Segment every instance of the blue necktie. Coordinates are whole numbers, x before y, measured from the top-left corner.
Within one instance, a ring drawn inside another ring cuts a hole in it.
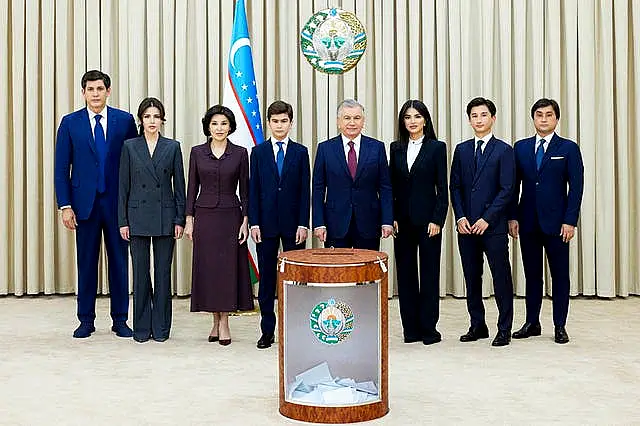
[[[477,141],[477,147],[475,153],[475,170],[477,171],[480,165],[480,162],[482,158],[483,154],[482,149],[482,144],[485,142],[481,139]]]
[[[544,143],[547,142],[543,139],[541,139],[538,147],[536,151],[536,162],[537,170],[539,170],[541,166],[544,156],[545,153],[544,148]]]
[[[99,193],[104,193],[106,188],[105,183],[105,166],[107,154],[107,147],[105,135],[104,130],[100,121],[102,117],[99,113],[95,115],[96,124],[94,130],[94,138],[99,161],[98,184],[97,189]]]
[[[279,177],[280,176],[282,175],[283,164],[284,162],[284,157],[283,142],[279,141],[275,143],[278,145],[278,151],[276,155],[276,163]]]

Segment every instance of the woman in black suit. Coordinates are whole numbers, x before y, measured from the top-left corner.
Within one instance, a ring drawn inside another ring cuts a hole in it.
[[[418,100],[408,100],[400,109],[398,121],[398,140],[391,144],[390,170],[394,204],[394,226],[396,234],[394,245],[396,259],[399,300],[405,343],[421,341],[426,345],[441,341],[441,334],[436,330],[439,314],[439,285],[441,246],[441,230],[445,221],[448,207],[447,178],[447,156],[445,143],[437,140],[429,112],[425,104]],[[418,275],[417,254],[419,248],[420,278]]]
[[[165,108],[157,98],[148,97],[141,102],[137,114],[140,124],[140,137],[125,141],[122,150],[120,164],[118,218],[122,238],[130,242],[130,249],[132,258],[134,295],[133,300],[133,338],[138,342],[146,342],[151,338],[161,343],[169,338],[172,314],[171,295],[171,269],[175,239],[182,238],[185,222],[185,182],[181,150],[179,142],[161,136],[160,129],[165,120]],[[154,280],[153,291],[150,273],[150,247],[152,240],[154,252]]]

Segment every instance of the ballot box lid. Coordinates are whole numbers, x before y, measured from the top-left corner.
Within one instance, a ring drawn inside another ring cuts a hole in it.
[[[296,250],[282,252],[279,257],[280,260],[284,260],[288,263],[293,263],[302,264],[310,266],[348,266],[378,262],[387,260],[388,256],[386,253],[377,251],[361,249],[345,248],[316,248],[312,249]]]

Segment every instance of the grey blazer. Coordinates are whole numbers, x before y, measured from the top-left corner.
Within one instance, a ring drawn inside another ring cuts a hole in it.
[[[120,227],[129,226],[131,236],[166,236],[174,234],[174,225],[185,226],[185,182],[182,156],[179,142],[160,136],[152,157],[150,155],[144,135],[124,142],[120,159],[118,209],[118,222]]]

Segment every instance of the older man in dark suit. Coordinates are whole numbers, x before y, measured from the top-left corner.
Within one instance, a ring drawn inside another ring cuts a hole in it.
[[[251,236],[256,244],[260,274],[260,280],[258,296],[261,313],[261,327],[262,335],[257,343],[257,348],[264,349],[270,347],[274,341],[276,318],[274,310],[278,251],[281,243],[284,251],[304,248],[309,226],[310,194],[310,169],[308,152],[306,147],[290,139],[289,134],[293,118],[293,107],[284,101],[274,101],[267,110],[267,123],[271,131],[271,137],[251,150],[249,193],[249,220]]]
[[[455,149],[451,171],[450,188],[453,209],[457,221],[458,243],[466,283],[467,303],[471,324],[468,332],[459,338],[463,343],[489,337],[482,297],[483,254],[486,254],[493,279],[496,301],[498,308],[498,331],[492,343],[493,346],[504,346],[510,344],[513,315],[513,288],[508,248],[507,212],[513,191],[515,179],[515,167],[512,147],[492,135],[492,127],[496,118],[496,108],[492,101],[484,98],[474,98],[467,106],[467,114],[475,134],[474,138],[461,143]]]
[[[553,318],[555,329],[554,338],[556,343],[563,344],[570,340],[565,328],[569,305],[569,242],[574,236],[578,220],[583,192],[584,170],[579,145],[554,133],[560,116],[560,107],[555,100],[542,98],[532,106],[531,114],[536,130],[535,136],[519,141],[515,144],[516,176],[516,190],[513,197],[509,227],[511,236],[517,239],[519,234],[526,282],[526,323],[512,335],[517,339],[541,335],[541,326],[539,321],[543,289],[543,247],[546,251],[551,273],[553,290]]]
[[[342,134],[319,144],[314,165],[312,198],[314,234],[327,246],[379,250],[380,234],[385,239],[393,233],[392,194],[388,165],[384,144],[377,140],[361,134],[365,119],[363,106],[353,99],[347,99],[340,103],[337,113],[337,125]]]
[[[128,316],[128,274],[127,243],[121,239],[117,222],[118,184],[119,165],[121,150],[124,140],[135,137],[137,133],[133,117],[130,113],[105,105],[111,92],[111,81],[108,75],[96,70],[85,72],[81,80],[82,92],[87,106],[63,117],[57,132],[54,170],[56,195],[64,226],[68,229],[76,231],[78,282],[77,314],[80,324],[72,335],[77,338],[88,338],[95,330],[95,302],[97,291],[98,263],[101,239],[104,234],[108,263],[108,273],[111,304],[112,330],[120,337],[132,337],[132,331],[126,323]]]

